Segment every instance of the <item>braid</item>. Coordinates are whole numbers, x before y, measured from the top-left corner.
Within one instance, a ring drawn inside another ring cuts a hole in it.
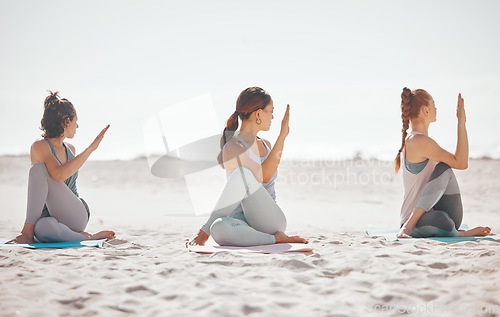
[[[239,112],[235,111],[229,118],[227,121],[226,127],[224,128],[220,142],[221,151],[218,156],[217,159],[220,165],[223,166],[223,162],[222,151],[224,146],[233,136],[235,132],[238,128],[239,124],[238,122]]]
[[[409,88],[405,87],[401,95],[401,109],[402,115],[401,113],[402,123],[402,143],[394,162],[395,166],[395,170],[396,174],[399,171],[401,163],[401,153],[405,146],[405,142],[407,135],[407,131],[409,127],[411,104],[413,93]]]

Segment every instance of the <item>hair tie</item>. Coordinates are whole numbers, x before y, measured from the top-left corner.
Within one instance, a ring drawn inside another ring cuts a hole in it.
[[[403,152],[402,151],[401,148],[398,152],[399,153]]]
[[[232,114],[235,115],[239,116],[240,112],[236,111]]]

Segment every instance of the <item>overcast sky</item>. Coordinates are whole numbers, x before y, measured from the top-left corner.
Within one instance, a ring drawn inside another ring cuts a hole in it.
[[[305,151],[316,154],[355,147],[368,153],[382,152],[396,154],[400,140],[399,94],[404,86],[427,89],[437,102],[439,123],[433,127],[436,139],[453,152],[456,120],[454,110],[458,91],[465,96],[471,142],[471,152],[500,154],[500,137],[490,132],[497,123],[500,112],[497,102],[500,84],[500,32],[500,1],[148,1],[0,1],[0,112],[1,154],[27,152],[32,141],[40,135],[39,126],[46,90],[60,90],[77,107],[80,129],[73,143],[80,148],[87,146],[95,133],[108,122],[112,125],[97,158],[117,158],[140,154],[143,147],[142,127],[148,118],[170,105],[207,93],[212,95],[220,127],[234,110],[235,101],[240,91],[249,86],[258,85],[271,92],[276,106],[274,128],[267,136],[271,141],[276,137],[285,105],[290,102],[292,113],[289,152],[299,156]]]

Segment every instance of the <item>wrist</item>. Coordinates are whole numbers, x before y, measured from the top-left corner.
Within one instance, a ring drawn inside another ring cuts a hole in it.
[[[81,153],[84,154],[88,156],[94,151],[90,146],[86,148],[86,149]]]
[[[280,134],[278,137],[276,142],[280,142],[284,143],[284,142],[286,138],[288,136],[281,133]]]

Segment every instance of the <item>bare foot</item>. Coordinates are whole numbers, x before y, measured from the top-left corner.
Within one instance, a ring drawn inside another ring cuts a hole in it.
[[[5,243],[8,244],[31,244],[35,243],[34,239],[32,236],[31,238],[24,234],[20,234],[15,238]]]
[[[303,243],[307,244],[308,242],[307,240],[298,236],[288,236],[283,232],[279,231],[274,235],[277,244],[278,243]]]
[[[112,231],[101,231],[95,234],[91,234],[81,231],[83,232],[78,232],[85,236],[85,240],[93,240],[106,239],[110,239],[108,240],[114,239],[115,235],[116,234]]]
[[[490,234],[491,230],[491,228],[487,227],[475,227],[475,228],[467,230],[460,230],[458,231],[458,235],[461,237],[483,236],[486,236]]]

